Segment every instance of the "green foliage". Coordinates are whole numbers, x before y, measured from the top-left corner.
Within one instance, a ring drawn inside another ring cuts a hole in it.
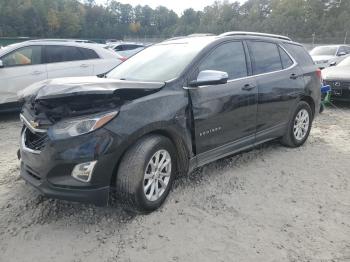
[[[0,36],[12,37],[17,36],[40,37],[104,38],[145,37],[154,37],[163,38],[173,36],[186,35],[194,33],[220,33],[234,30],[267,32],[287,35],[297,38],[310,38],[314,32],[317,37],[344,37],[346,31],[350,31],[350,0],[249,0],[242,4],[238,2],[218,1],[201,11],[186,9],[180,17],[173,11],[161,6],[153,9],[148,6],[139,5],[135,7],[112,0],[108,0],[105,6],[97,5],[94,0],[79,1],[75,0],[0,0]]]

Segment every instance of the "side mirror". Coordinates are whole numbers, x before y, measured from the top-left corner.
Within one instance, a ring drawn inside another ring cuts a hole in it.
[[[348,54],[345,52],[340,52],[339,51],[338,56],[344,56]]]
[[[4,68],[4,65],[2,60],[0,60],[0,68]]]
[[[227,72],[212,70],[205,70],[200,72],[197,78],[197,80],[191,81],[190,84],[191,87],[196,87],[206,85],[216,85],[223,84],[227,83],[228,79],[228,74]]]

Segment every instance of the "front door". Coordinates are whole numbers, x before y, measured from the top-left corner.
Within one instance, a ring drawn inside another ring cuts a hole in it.
[[[192,104],[194,121],[196,154],[212,151],[214,156],[221,155],[233,151],[235,146],[240,147],[251,145],[254,139],[256,124],[257,100],[257,89],[254,77],[248,77],[248,69],[245,48],[242,42],[238,41],[224,43],[214,48],[207,57],[202,60],[195,74],[195,79],[199,72],[205,70],[215,70],[227,72],[229,76],[229,81],[225,84],[202,86],[189,89],[190,96]]]

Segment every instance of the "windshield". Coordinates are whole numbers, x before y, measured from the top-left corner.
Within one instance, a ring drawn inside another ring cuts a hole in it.
[[[338,66],[348,66],[346,67],[350,66],[350,57],[346,58],[337,65]]]
[[[202,41],[191,41],[191,43],[165,43],[152,46],[138,53],[118,66],[107,75],[107,78],[112,78],[124,80],[152,82],[165,82],[177,78],[198,53],[209,43],[203,39]]]
[[[321,47],[316,47],[309,53],[313,56],[318,56],[322,55],[327,56],[336,56],[336,54],[338,47],[334,46],[323,46]]]

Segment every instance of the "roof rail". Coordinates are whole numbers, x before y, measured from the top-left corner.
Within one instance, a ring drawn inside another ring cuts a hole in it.
[[[207,33],[197,33],[199,34],[195,33],[197,34],[192,34],[185,36],[179,36],[170,38],[165,41],[173,40],[182,39],[194,37],[200,37],[211,36],[215,36],[215,34]]]
[[[255,32],[251,32],[237,31],[231,31],[233,32],[228,32],[218,35],[222,37],[225,36],[233,36],[237,35],[237,36],[241,35],[254,36],[258,36],[274,38],[285,40],[292,41],[292,39],[288,37],[280,35],[271,34]]]

